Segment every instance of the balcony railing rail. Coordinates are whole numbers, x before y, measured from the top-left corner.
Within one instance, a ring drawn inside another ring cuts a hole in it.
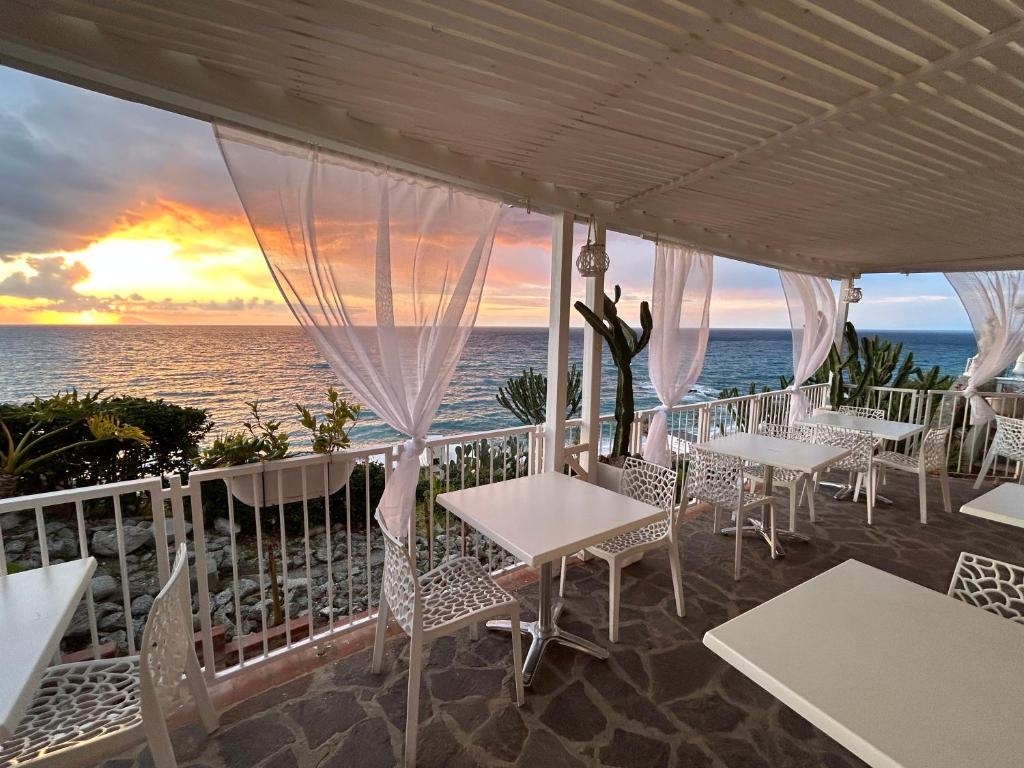
[[[392,472],[398,449],[392,445],[377,445],[338,452],[192,472],[189,476],[156,477],[0,500],[0,580],[13,571],[94,555],[101,566],[64,640],[65,655],[82,657],[136,652],[152,596],[168,578],[172,543],[186,540],[190,544],[196,641],[207,675],[222,678],[300,648],[323,644],[374,619],[383,562],[383,543],[372,522],[374,508]],[[517,567],[515,558],[436,504],[436,494],[536,473],[543,465],[543,425],[518,427],[429,439],[421,459],[420,501],[409,543],[424,571],[453,555],[473,555],[494,573]],[[994,425],[972,427],[962,394],[876,387],[868,392],[868,402],[891,418],[925,424],[953,425],[949,447],[950,471],[964,475],[975,472],[992,440]],[[781,422],[788,417],[789,392],[781,390],[676,406],[669,416],[669,436],[679,470],[691,446],[714,436],[756,429],[762,421]],[[587,476],[579,419],[565,424],[565,471]],[[1023,394],[997,393],[987,397],[998,413],[1024,418]],[[632,450],[640,453],[654,410],[637,412]],[[596,437],[600,453],[611,446],[614,416],[602,415]],[[827,406],[829,384],[802,388],[814,407]],[[994,476],[1009,479],[1019,468],[1003,459],[995,464]]]

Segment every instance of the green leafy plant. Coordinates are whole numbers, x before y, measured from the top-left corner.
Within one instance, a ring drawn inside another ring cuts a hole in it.
[[[259,411],[260,403],[256,400],[246,403],[251,418],[242,424],[242,430],[217,436],[209,447],[203,453],[198,463],[201,468],[226,467],[241,464],[282,459],[289,453],[289,437],[281,428],[280,422],[264,420]]]
[[[611,457],[627,456],[635,413],[633,385],[632,360],[649,344],[653,323],[649,302],[643,301],[640,305],[641,332],[639,336],[629,324],[619,316],[617,305],[621,297],[620,285],[614,285],[614,300],[605,295],[603,303],[603,318],[599,318],[585,303],[577,301],[574,306],[591,326],[606,342],[613,361],[618,371],[615,414],[616,428]]]
[[[99,392],[80,397],[74,389],[47,399],[36,398],[30,408],[30,420],[18,438],[4,419],[0,417],[0,497],[12,495],[18,478],[42,463],[52,460],[74,450],[106,441],[123,441],[148,445],[150,439],[139,427],[125,424],[112,415],[103,411]],[[74,429],[83,425],[87,431],[86,436],[61,442],[60,438],[71,434]]]
[[[508,379],[505,386],[499,388],[496,398],[498,403],[512,414],[523,424],[543,424],[546,420],[547,376],[536,372],[531,367]],[[579,414],[582,402],[582,375],[574,363],[568,371],[566,390],[566,418],[571,419]]]
[[[358,418],[362,407],[355,403],[350,403],[340,396],[334,387],[329,387],[327,391],[329,409],[320,420],[306,407],[296,404],[301,417],[301,423],[311,433],[313,451],[317,453],[331,453],[336,450],[350,447],[349,432]]]

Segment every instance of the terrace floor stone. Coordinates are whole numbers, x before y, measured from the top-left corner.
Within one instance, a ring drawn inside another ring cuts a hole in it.
[[[863,763],[707,650],[700,642],[705,631],[852,557],[944,593],[959,553],[965,550],[1013,562],[1024,562],[1024,531],[958,514],[960,504],[978,495],[967,481],[953,480],[953,514],[942,512],[936,487],[927,526],[919,524],[915,479],[892,477],[883,491],[895,504],[876,508],[874,526],[866,526],[864,502],[836,501],[822,489],[817,496],[817,524],[809,525],[805,508],[800,511],[800,529],[812,537],[809,543],[791,545],[786,558],[772,561],[765,546],[750,538],[744,549],[744,577],[738,584],[732,580],[732,539],[712,534],[709,515],[685,521],[683,561],[687,616],[676,617],[667,558],[658,552],[623,571],[620,643],[607,642],[607,569],[600,560],[573,565],[568,572],[563,625],[611,648],[607,662],[550,645],[524,707],[514,707],[509,637],[483,630],[475,642],[467,631],[433,644],[424,670],[418,760],[419,766],[625,766],[688,768],[852,768]],[[192,725],[174,733],[182,768],[394,766],[402,755],[408,643],[404,636],[388,641],[383,674],[369,675],[370,650],[361,651],[223,712],[221,729],[205,740]],[[151,765],[146,749],[104,763],[107,768]],[[528,616],[536,604],[536,584],[518,590]]]

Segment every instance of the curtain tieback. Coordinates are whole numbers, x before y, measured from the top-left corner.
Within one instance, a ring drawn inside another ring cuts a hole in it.
[[[402,450],[399,458],[400,460],[410,455],[418,457],[423,451],[426,446],[427,436],[418,436],[416,437],[411,437],[402,444]]]

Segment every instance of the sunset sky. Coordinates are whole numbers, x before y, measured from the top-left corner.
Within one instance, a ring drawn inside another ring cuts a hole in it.
[[[0,67],[0,323],[290,324],[294,322],[271,279],[225,169],[208,124]],[[512,208],[503,217],[484,294],[479,323],[494,326],[547,325],[550,224],[548,218]],[[851,319],[862,328],[968,329],[968,318],[942,275],[886,276],[863,278],[864,301],[851,310]],[[718,327],[786,327],[785,301],[775,271],[718,258],[716,263],[711,325]],[[612,233],[607,240],[612,263],[607,281],[622,283],[626,307],[650,295],[654,243]],[[577,276],[573,298],[582,298],[583,284]]]

